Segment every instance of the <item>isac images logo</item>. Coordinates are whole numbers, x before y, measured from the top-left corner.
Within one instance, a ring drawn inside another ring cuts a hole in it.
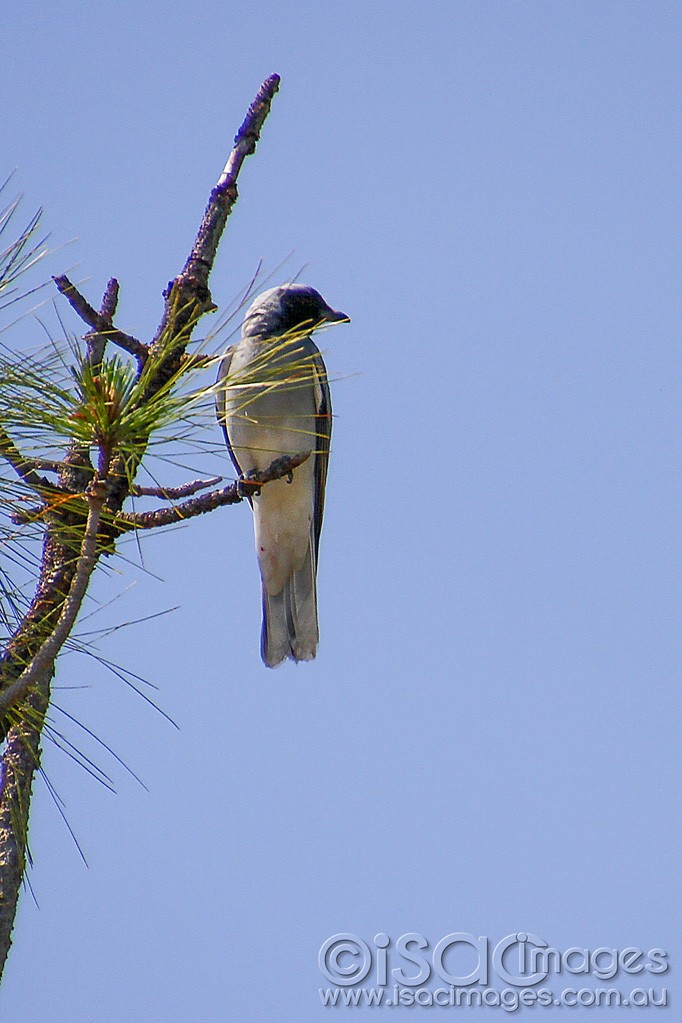
[[[577,945],[561,950],[532,933],[518,931],[494,942],[487,937],[461,932],[450,933],[434,943],[418,932],[407,932],[394,941],[385,933],[378,933],[370,943],[353,933],[339,933],[328,938],[319,949],[318,963],[326,982],[334,986],[319,988],[322,1005],[364,1006],[369,1005],[389,1007],[412,1005],[455,1007],[498,1007],[512,1013],[522,1006],[609,1006],[664,1007],[670,1005],[668,988],[654,983],[669,970],[668,954],[661,948],[642,949],[636,946],[587,948]],[[618,977],[619,987],[602,985]]]

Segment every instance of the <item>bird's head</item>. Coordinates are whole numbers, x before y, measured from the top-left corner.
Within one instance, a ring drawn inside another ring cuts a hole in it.
[[[299,284],[287,284],[267,290],[257,297],[247,311],[242,328],[243,336],[257,336],[280,335],[299,327],[312,329],[324,322],[347,322],[351,319],[344,313],[332,309],[314,288]]]

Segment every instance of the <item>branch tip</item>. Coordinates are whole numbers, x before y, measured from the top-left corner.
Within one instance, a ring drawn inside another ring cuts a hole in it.
[[[53,281],[61,294],[67,299],[74,310],[85,323],[94,331],[135,357],[141,368],[146,361],[149,351],[149,347],[137,339],[115,328],[111,321],[111,317],[102,312],[95,310],[66,275],[58,275],[53,277]],[[104,310],[105,305],[116,305],[118,294],[118,282],[112,279],[107,286],[102,305]]]

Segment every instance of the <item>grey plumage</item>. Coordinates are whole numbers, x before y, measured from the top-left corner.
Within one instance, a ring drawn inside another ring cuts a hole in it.
[[[325,365],[310,333],[323,322],[346,321],[350,318],[330,308],[317,291],[304,285],[290,284],[264,291],[246,312],[240,340],[225,353],[219,368],[217,410],[233,463],[240,474],[267,469],[275,458],[310,450],[312,455],[293,471],[292,478],[271,481],[252,502],[256,546],[262,582],[263,616],[260,653],[266,666],[275,667],[288,657],[296,661],[315,658],[318,641],[316,574],[331,431],[331,402]]]

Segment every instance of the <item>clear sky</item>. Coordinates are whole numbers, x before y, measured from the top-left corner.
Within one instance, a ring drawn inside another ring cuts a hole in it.
[[[263,7],[247,2],[72,4],[26,1],[2,13],[2,176],[14,168],[27,215],[42,204],[55,251],[43,274],[70,270],[96,303],[110,274],[122,283],[118,326],[146,340],[160,319],[164,284],[182,267],[204,206],[260,80],[276,70],[283,79],[256,156],[247,162],[212,283],[214,300],[223,308],[247,285],[261,257],[277,283],[298,273],[354,321],[323,336],[336,416],[319,574],[321,645],[316,662],[269,671],[259,661],[259,583],[247,506],[223,509],[186,528],[143,539],[144,573],[134,546],[97,584],[93,597],[119,600],[81,627],[98,628],[176,607],[155,621],[119,631],[101,644],[105,655],[159,685],[153,698],[180,724],[179,732],[91,659],[68,655],[58,674],[57,702],[100,736],[147,783],[148,794],[64,717],[59,726],[111,774],[118,793],[112,796],[52,746],[44,763],[89,863],[85,868],[43,782],[37,784],[31,829],[33,899],[24,892],[0,1003],[0,1017],[46,1023],[325,1020],[317,949],[338,931],[364,939],[418,932],[433,946],[453,931],[499,940],[526,931],[557,948],[664,948],[674,968],[662,976],[621,974],[606,986],[672,988],[679,961],[680,429],[682,11],[676,2],[295,1]],[[195,455],[173,479],[232,469],[226,457]],[[547,987],[594,986],[594,977],[565,974]],[[13,336],[19,345],[44,336],[26,321]],[[579,1018],[615,1018],[618,1009],[574,1009]],[[472,1020],[501,1019],[501,1008],[470,1008]],[[553,1010],[535,1006],[515,1014],[536,1021]],[[352,1019],[377,1019],[377,1008],[355,1008]],[[649,1019],[654,1009],[629,1009],[628,1020]],[[81,329],[62,303],[67,328]]]

